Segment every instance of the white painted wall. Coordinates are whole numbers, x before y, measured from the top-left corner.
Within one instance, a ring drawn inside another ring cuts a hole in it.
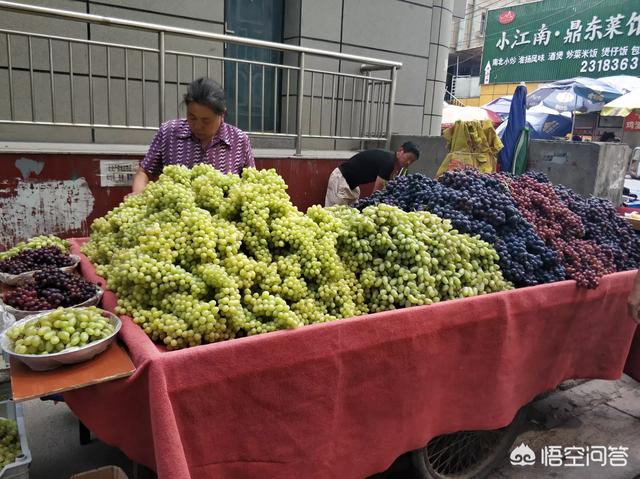
[[[84,177],[70,180],[34,182],[28,181],[20,181],[14,192],[9,188],[0,187],[0,222],[3,226],[0,230],[0,244],[11,245],[26,238],[44,234],[56,234],[72,230],[76,230],[86,227],[86,221],[94,206],[94,198]]]

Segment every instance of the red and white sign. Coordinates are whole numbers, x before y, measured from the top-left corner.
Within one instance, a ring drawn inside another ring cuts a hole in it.
[[[625,116],[624,123],[624,131],[640,131],[640,115],[634,112],[633,112],[626,117]]]
[[[501,13],[498,18],[499,23],[504,25],[512,23],[515,19],[516,15],[515,11],[511,10],[508,10]]]

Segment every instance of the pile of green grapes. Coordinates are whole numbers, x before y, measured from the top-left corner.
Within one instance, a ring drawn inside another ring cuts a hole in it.
[[[114,327],[105,315],[105,311],[93,306],[88,308],[75,309],[71,308],[59,308],[52,312],[41,317],[18,323],[7,330],[5,334],[12,341],[12,348],[15,353],[22,354],[42,355],[60,352],[72,347],[81,347],[109,336],[114,333]]]
[[[504,279],[498,265],[498,254],[492,246],[477,237],[461,234],[452,227],[451,222],[425,211],[407,213],[393,206],[381,204],[365,208],[362,212],[350,207],[335,207],[328,209],[313,206],[307,213],[320,224],[328,224],[327,234],[335,233],[340,257],[357,278],[364,295],[364,299],[371,312],[428,304],[440,301],[511,289],[513,285]],[[336,220],[340,223],[336,226],[330,223]]]
[[[15,462],[17,456],[21,454],[21,448],[19,440],[19,435],[16,421],[5,418],[0,418],[0,468]]]
[[[84,250],[119,299],[117,313],[130,315],[153,340],[175,349],[282,329],[286,329],[384,310],[507,289],[511,287],[498,270],[496,253],[486,242],[454,231],[449,222],[427,213],[406,213],[383,204],[360,212],[352,208],[313,208],[305,215],[292,205],[284,181],[272,170],[246,169],[241,176],[222,174],[208,165],[198,165],[190,170],[180,166],[167,166],[158,181],[149,184],[141,194],[130,197],[104,217],[93,221],[91,237]]]
[[[34,237],[24,242],[19,243],[12,248],[6,251],[0,252],[0,261],[14,256],[24,250],[37,249],[49,246],[55,246],[64,252],[68,252],[70,245],[68,241],[53,235],[46,236],[40,236]]]

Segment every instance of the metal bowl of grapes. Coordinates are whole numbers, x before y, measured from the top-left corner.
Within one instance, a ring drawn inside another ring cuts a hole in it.
[[[74,364],[86,361],[103,352],[114,341],[121,327],[121,321],[117,316],[94,306],[84,308],[59,308],[51,312],[27,317],[15,323],[0,336],[0,345],[7,354],[19,360],[35,371],[46,371],[65,365]]]
[[[51,312],[59,307],[85,307],[99,305],[103,292],[99,285],[88,281],[77,274],[65,272],[56,268],[47,268],[34,272],[30,281],[12,288],[6,288],[0,295],[0,304],[18,320],[33,315]]]

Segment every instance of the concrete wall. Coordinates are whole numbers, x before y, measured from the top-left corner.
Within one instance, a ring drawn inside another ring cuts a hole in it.
[[[178,3],[167,0],[109,0],[104,2],[87,0],[33,0],[27,3],[61,9],[221,33],[224,25],[224,1],[190,0]],[[157,35],[153,33],[35,16],[3,12],[0,16],[0,28],[146,47],[157,48]],[[3,125],[2,140],[29,141],[35,137],[42,141],[114,143],[148,143],[153,135],[151,131],[116,130],[83,128]],[[141,76],[143,59],[139,52],[129,51],[128,57],[129,91],[129,103],[125,105],[124,70],[124,50],[112,49],[110,63],[112,79],[110,104],[113,122],[125,123],[125,109],[127,107],[131,124],[140,124],[142,120],[142,101]],[[34,84],[36,91],[36,118],[41,121],[51,121],[49,62],[48,46],[45,39],[36,39],[33,43]],[[12,38],[12,63],[14,74],[17,119],[31,120],[31,105],[29,92],[27,43],[25,38],[17,39]],[[55,73],[56,121],[71,121],[71,109],[69,79],[69,55],[66,43],[53,41],[52,52]],[[74,93],[75,122],[89,122],[88,54],[86,45],[73,44]],[[176,117],[178,99],[192,75],[192,65],[183,60],[180,64],[181,87],[176,86],[177,74],[176,57],[168,56],[166,67],[166,118]],[[94,95],[95,121],[107,123],[106,71],[106,49],[93,47],[91,57],[94,73]],[[147,98],[146,122],[150,127],[158,124],[157,55],[148,52],[144,57],[145,71],[145,94]],[[166,50],[183,51],[221,55],[224,47],[219,43],[166,35]],[[8,92],[6,36],[0,37],[0,91]],[[8,117],[8,95],[4,94],[0,100],[0,116]],[[221,79],[221,65],[211,65],[208,74],[217,80]],[[203,63],[195,65],[197,77],[205,73],[205,67]]]
[[[399,61],[403,63],[403,68],[399,71],[394,119],[392,131],[399,134],[428,134],[432,131],[431,121],[435,122],[439,131],[448,53],[448,45],[453,5],[453,0],[426,0],[416,1],[394,0],[330,0],[323,2],[311,0],[285,0],[284,42],[309,47]],[[349,73],[360,73],[360,64],[356,63],[311,57],[306,60],[311,68],[329,69]],[[357,149],[359,142],[336,141],[332,147],[339,149]],[[304,147],[327,147],[327,141],[305,140]],[[357,83],[355,99],[361,98],[361,88]],[[359,117],[360,105],[355,102],[355,117]],[[340,125],[347,132],[349,117],[344,116],[347,122]],[[305,95],[309,96],[307,80]],[[347,91],[347,99],[351,99],[351,93]],[[373,76],[382,76],[379,71]],[[309,120],[304,117],[303,124]]]
[[[442,115],[442,107],[446,86],[446,80],[451,30],[453,17],[452,12],[454,5],[452,0],[433,0],[431,31],[429,43],[429,55],[425,91],[421,135],[440,135]],[[397,131],[405,133],[403,130]]]
[[[410,170],[411,173],[422,173],[430,177],[435,178],[436,173],[442,162],[449,151],[446,147],[446,140],[440,136],[423,136],[401,135],[393,135],[391,143],[391,147],[394,151],[401,146],[404,142],[409,141],[413,142],[418,148],[420,152],[420,156],[419,160],[411,165]]]
[[[623,131],[622,136],[622,141],[627,144],[632,148],[640,147],[640,131]]]
[[[630,161],[630,148],[625,144],[585,142],[546,141],[530,141],[529,152],[528,169],[544,172],[552,182],[566,185],[581,195],[593,195],[609,199],[617,206],[620,202],[624,180]]]

